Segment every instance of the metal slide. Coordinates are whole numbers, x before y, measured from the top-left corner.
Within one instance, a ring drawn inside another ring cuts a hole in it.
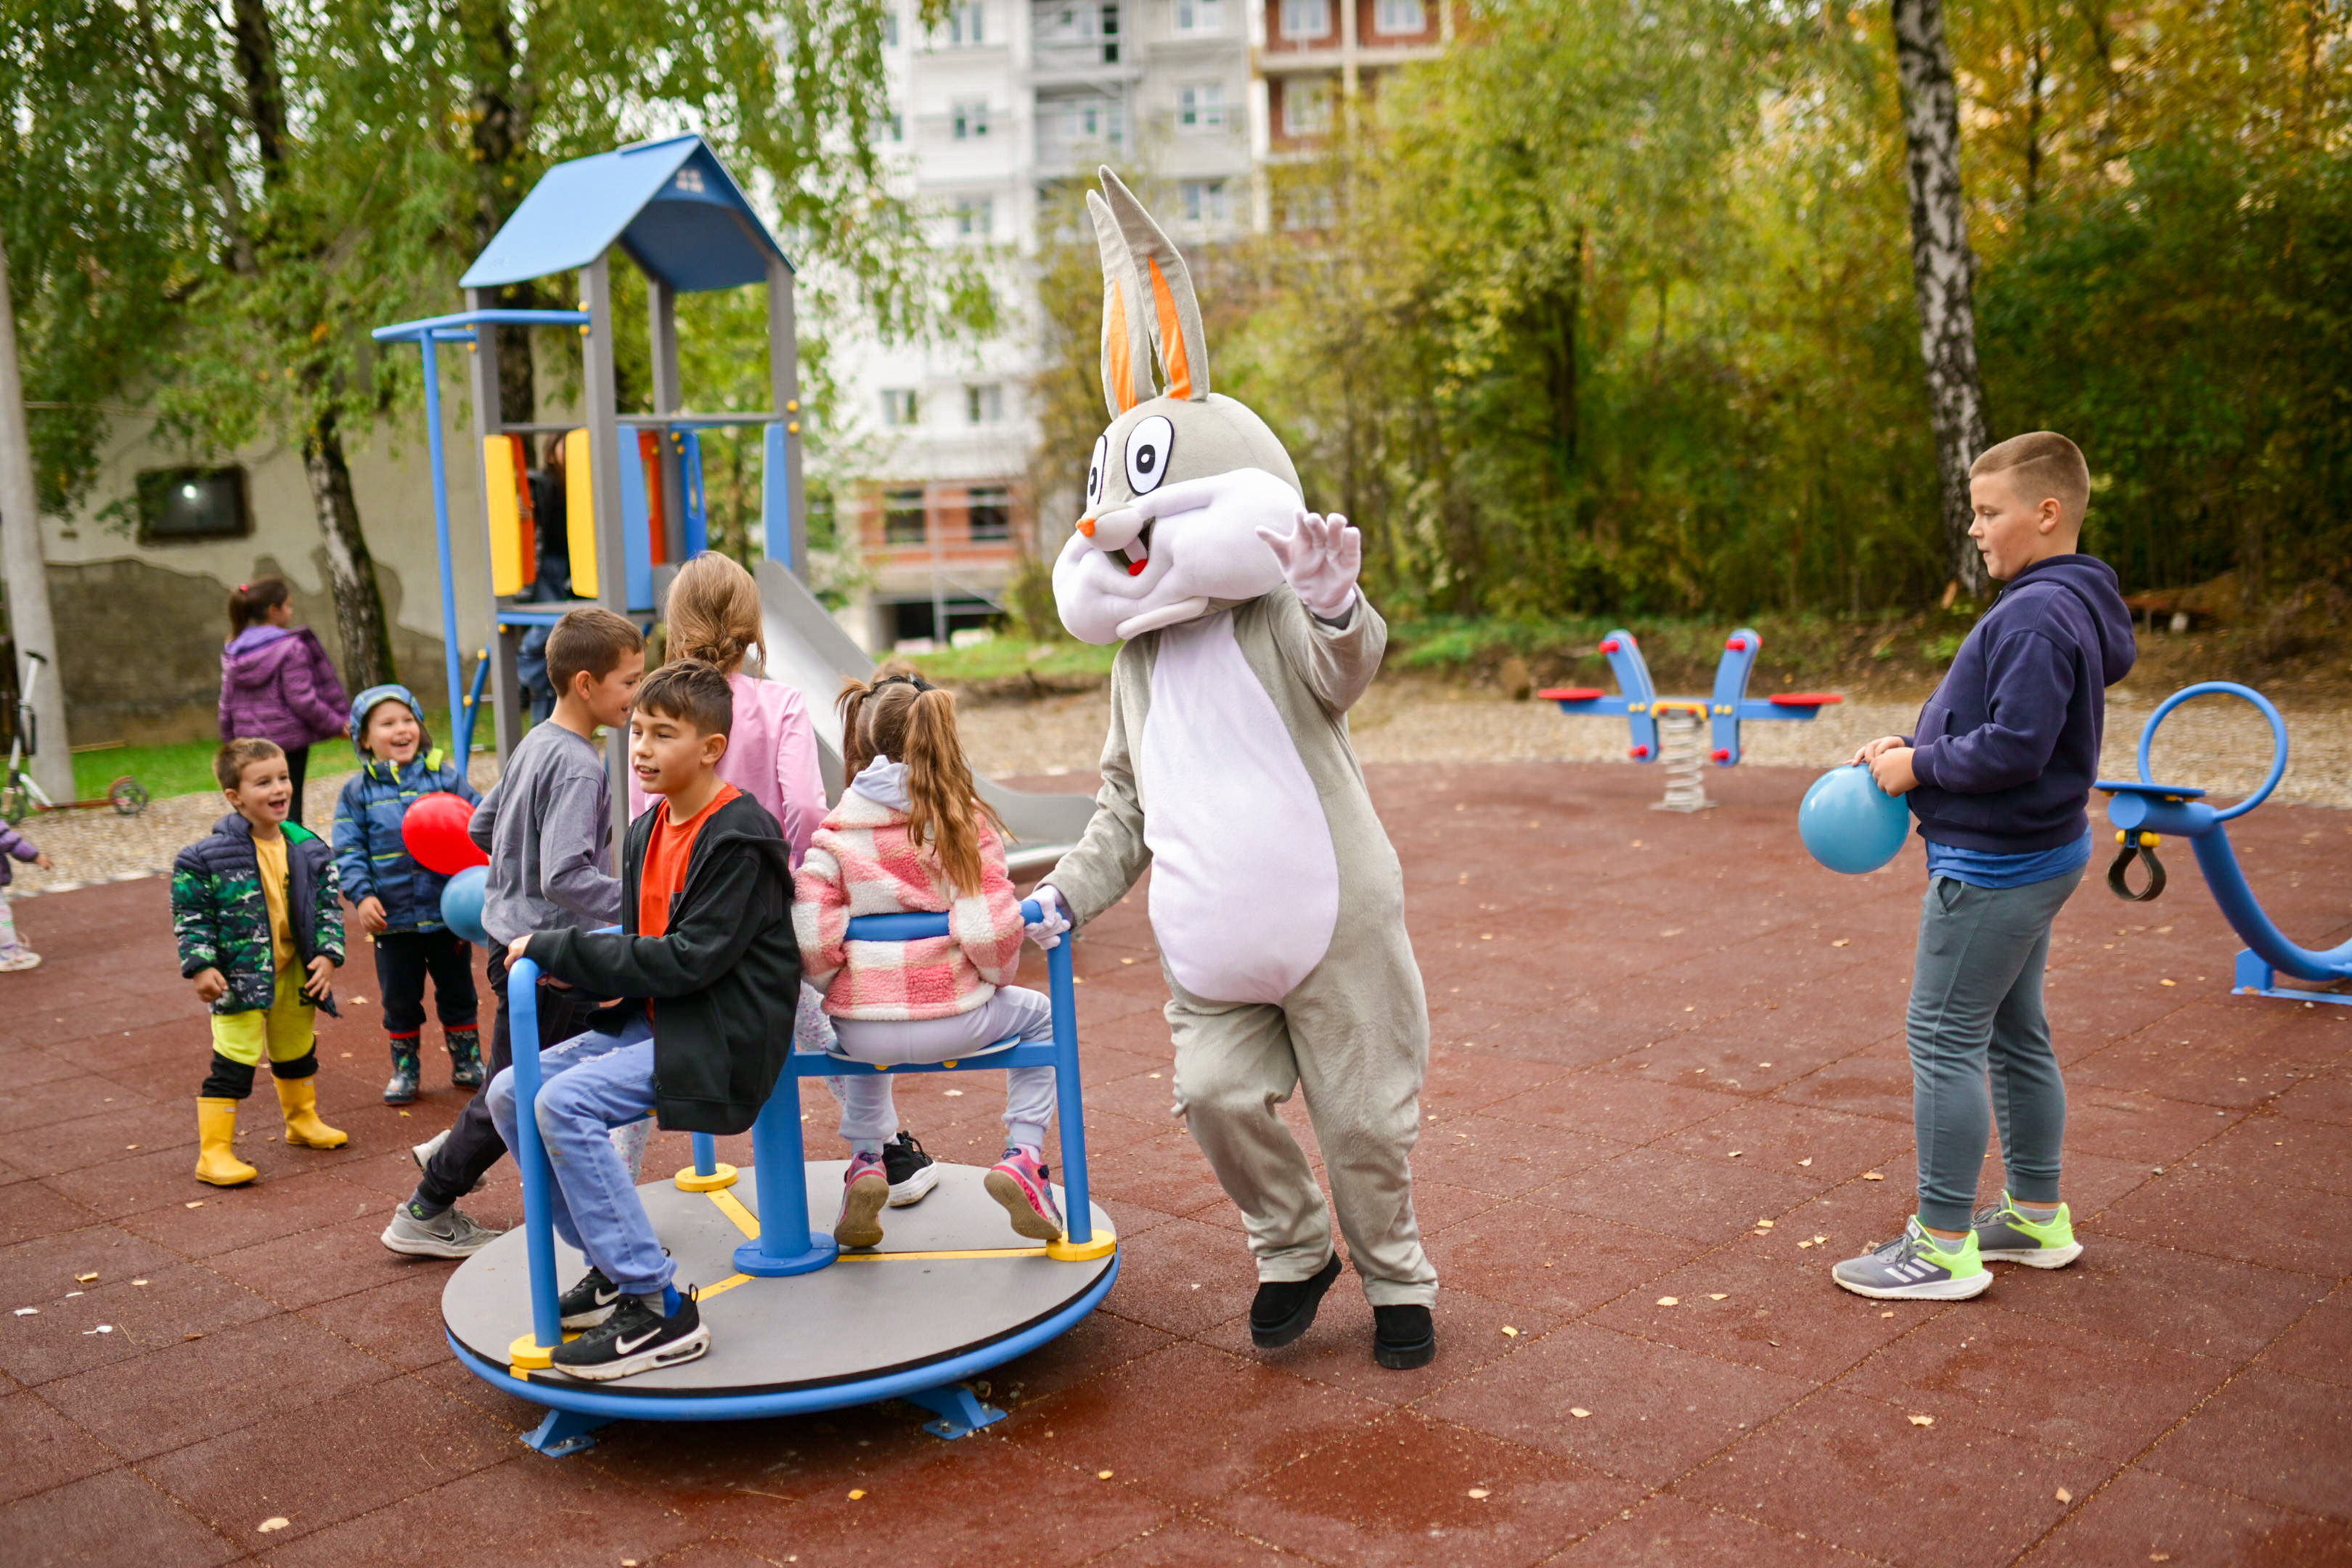
[[[756,569],[763,611],[762,649],[767,677],[795,686],[807,702],[819,736],[822,773],[829,801],[837,801],[844,786],[841,727],[835,700],[845,677],[869,678],[876,665],[783,563],[764,558]],[[1047,870],[1080,837],[1096,807],[1092,795],[1041,794],[1010,789],[982,776],[977,781],[982,796],[999,812],[1016,840],[1008,847],[1011,868],[1016,877]]]

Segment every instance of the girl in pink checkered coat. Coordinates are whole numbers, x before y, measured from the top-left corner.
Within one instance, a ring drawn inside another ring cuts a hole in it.
[[[1025,931],[1020,901],[1009,877],[996,813],[979,798],[958,734],[952,696],[908,672],[846,685],[841,696],[847,789],[815,833],[797,877],[794,920],[807,982],[824,990],[842,1055],[859,1062],[890,1065],[952,1060],[1007,1040],[1045,1043],[1052,1038],[1049,997],[1013,984]],[[1006,1151],[984,1184],[1021,1236],[1044,1242],[1060,1238],[1064,1228],[1042,1153],[1055,1100],[1055,1073],[1049,1066],[1007,1071]],[[888,1077],[866,1072],[835,1078],[844,1107],[840,1132],[854,1149],[834,1237],[842,1247],[873,1248],[884,1238],[879,1216],[890,1194],[882,1150],[898,1123]],[[947,913],[950,934],[904,942],[851,942],[846,934],[851,917],[908,912]]]

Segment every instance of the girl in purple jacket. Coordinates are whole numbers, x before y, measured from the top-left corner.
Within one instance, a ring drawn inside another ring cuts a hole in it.
[[[340,737],[347,731],[349,699],[317,636],[308,626],[294,626],[289,585],[280,577],[264,577],[234,589],[227,604],[233,632],[224,649],[219,721],[221,739],[258,738],[273,742],[285,752],[294,792],[289,820],[300,826],[307,751],[313,742]]]
[[[13,879],[12,859],[35,863],[44,869],[51,868],[51,859],[5,822],[0,822],[0,973],[26,970],[39,965],[40,956],[18,942],[6,899],[6,889]]]

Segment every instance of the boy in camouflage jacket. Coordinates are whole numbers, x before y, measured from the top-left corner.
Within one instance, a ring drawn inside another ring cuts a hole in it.
[[[316,1107],[315,1008],[336,1012],[329,986],[344,953],[336,872],[327,842],[286,820],[293,794],[285,754],[271,742],[241,738],[224,744],[215,759],[215,773],[233,810],[207,837],[182,851],[174,864],[171,894],[182,972],[212,1011],[213,1058],[197,1101],[200,1143],[197,1179],[217,1185],[242,1185],[259,1173],[236,1155],[233,1144],[237,1103],[250,1095],[256,1068],[267,1054],[283,1110],[288,1144],[324,1149],[342,1146],[347,1136],[320,1121]]]

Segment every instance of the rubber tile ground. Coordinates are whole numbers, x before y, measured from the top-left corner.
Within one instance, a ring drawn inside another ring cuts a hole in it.
[[[1399,851],[1436,1036],[1419,1153],[1420,1215],[1443,1281],[1437,1363],[1410,1374],[1380,1371],[1352,1279],[1295,1346],[1260,1355],[1245,1331],[1253,1277],[1237,1217],[1171,1112],[1163,988],[1140,892],[1085,935],[1078,990],[1097,1192],[1121,1226],[1125,1268],[1105,1307],[1077,1330],[985,1380],[1006,1420],[952,1445],[928,1436],[907,1405],[727,1426],[613,1425],[587,1454],[552,1462],[517,1441],[536,1413],[457,1367],[440,1338],[440,1265],[394,1258],[373,1238],[415,1173],[405,1148],[448,1123],[461,1103],[428,1030],[425,1097],[404,1112],[379,1103],[386,1063],[365,952],[340,982],[347,1015],[321,1029],[321,1107],[352,1141],[332,1153],[286,1148],[268,1090],[248,1104],[239,1144],[263,1178],[230,1193],[194,1183],[192,1108],[208,1036],[173,957],[164,883],[151,879],[25,901],[17,919],[47,963],[0,986],[0,1561],[33,1564],[828,1565],[1685,1564],[2347,1563],[2352,1549],[2352,1007],[2229,995],[2233,941],[2184,854],[2161,903],[2126,905],[2090,879],[2058,922],[2049,995],[2073,1096],[2067,1180],[2086,1255],[2056,1274],[2009,1268],[1973,1303],[1867,1303],[1829,1285],[1828,1264],[1892,1233],[1910,1206],[1909,1073],[1900,1031],[1922,871],[1916,850],[1871,878],[1832,877],[1801,856],[1792,823],[1806,775],[1753,768],[1708,780],[1722,805],[1694,817],[1653,812],[1654,770],[1533,763],[1371,769]],[[2269,805],[2234,830],[2252,883],[2299,941],[2329,946],[2352,928],[2352,816]],[[968,1075],[907,1081],[901,1112],[935,1155],[986,1163],[1001,1137],[994,1080]],[[518,1187],[504,1167],[469,1207],[494,1225],[519,1219]],[[830,1101],[809,1087],[812,1156],[833,1157]],[[649,1168],[685,1163],[684,1139],[663,1135]]]

